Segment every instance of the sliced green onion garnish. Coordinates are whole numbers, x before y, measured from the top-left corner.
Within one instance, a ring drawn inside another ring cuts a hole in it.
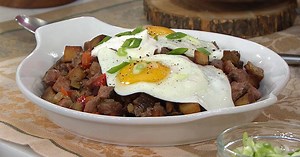
[[[120,56],[126,56],[127,55],[127,51],[125,50],[128,48],[124,47],[120,47],[117,52],[117,55]]]
[[[141,38],[133,38],[133,40],[129,46],[127,47],[130,48],[135,48],[139,47],[142,40]]]
[[[188,49],[189,48],[175,48],[177,49],[173,49],[173,50],[168,52],[167,54],[174,55],[181,55],[185,53]]]
[[[129,46],[133,40],[133,38],[128,38],[130,39],[126,39],[122,45],[121,47],[128,48],[126,47],[130,47]]]
[[[120,37],[126,35],[131,35],[131,31],[125,31],[127,32],[122,32],[118,34],[117,34],[114,36]]]
[[[122,63],[109,69],[109,70],[106,72],[111,74],[115,73],[127,65],[131,63],[127,62],[122,62]]]
[[[211,53],[207,50],[205,48],[201,47],[202,48],[197,48],[197,51],[203,53],[204,53],[204,54],[209,56]]]
[[[166,36],[167,39],[180,39],[186,36],[187,36],[187,34],[180,32],[174,32],[176,33],[172,33]]]
[[[147,66],[147,63],[143,62],[141,62],[137,63],[135,66],[134,64],[133,70],[133,74],[138,74],[144,70]]]
[[[255,141],[253,137],[249,137],[247,133],[248,132],[244,132],[242,141],[243,145],[234,149],[234,152],[238,154],[238,156],[260,157],[283,157],[298,156],[300,155],[298,151],[290,152],[283,150],[279,147],[277,146],[273,146],[271,143],[263,141]]]
[[[109,40],[110,39],[112,38],[109,36],[104,37],[101,41],[100,41],[98,45],[99,45]]]
[[[135,48],[139,47],[142,40],[141,38],[130,38],[126,40],[121,47],[131,48]]]
[[[145,29],[141,26],[137,27],[132,31],[121,32],[121,33],[114,35],[118,37],[126,35],[134,35],[139,33],[143,31]]]
[[[141,26],[137,27],[130,33],[133,35],[137,34],[143,31],[145,29]]]

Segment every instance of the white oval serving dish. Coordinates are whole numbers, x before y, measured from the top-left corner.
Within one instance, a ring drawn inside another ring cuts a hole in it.
[[[276,95],[284,88],[289,79],[289,69],[287,64],[281,57],[271,50],[259,44],[243,39],[226,35],[199,31],[173,29],[177,31],[185,32],[203,40],[216,41],[220,48],[227,49],[234,49],[240,51],[242,60],[252,62],[256,65],[264,69],[265,75],[259,90],[263,93],[263,97],[257,102],[248,105],[236,107],[203,112],[188,115],[161,117],[121,117],[98,115],[77,111],[61,107],[41,99],[40,96],[44,90],[41,79],[45,73],[61,56],[66,45],[81,45],[85,42],[100,34],[112,35],[129,29],[117,27],[107,24],[92,17],[80,17],[46,25],[37,29],[36,34],[37,46],[29,56],[24,59],[18,67],[16,75],[16,79],[18,87],[26,97],[41,108],[46,114],[48,118],[56,124],[75,134],[91,139],[103,142],[122,145],[143,146],[165,146],[187,144],[215,138],[225,129],[233,126],[253,121],[261,112],[265,108],[273,104],[277,101]]]

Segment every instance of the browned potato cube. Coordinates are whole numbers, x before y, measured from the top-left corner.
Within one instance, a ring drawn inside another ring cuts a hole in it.
[[[244,66],[246,71],[249,75],[249,81],[255,88],[259,88],[259,84],[262,79],[263,79],[264,75],[264,70],[256,66],[249,61],[248,61],[246,65]]]
[[[208,55],[202,52],[200,52],[196,50],[194,52],[194,62],[197,64],[204,65],[208,65],[209,57]]]
[[[86,75],[84,71],[81,67],[76,67],[72,69],[68,74],[68,78],[72,81],[80,81],[85,78]]]
[[[230,60],[236,67],[240,67],[240,53],[238,51],[234,51],[224,50],[223,52],[223,56],[221,60],[223,61]]]
[[[174,103],[170,102],[166,102],[166,112],[169,113],[173,112],[174,108]]]
[[[264,75],[264,70],[256,66],[252,63],[251,63],[249,60],[245,66],[244,66],[247,73],[254,76],[257,80],[261,81],[263,79]]]
[[[106,36],[107,35],[99,35],[95,37],[91,40],[84,43],[84,50],[92,49],[93,48],[99,44],[101,40],[102,41]]]
[[[83,51],[82,47],[80,46],[65,46],[64,53],[62,60],[64,62],[71,62],[73,58],[75,58],[77,54]]]
[[[245,95],[244,95],[234,102],[235,106],[240,106],[245,105],[250,103],[249,97],[247,92]]]
[[[196,113],[201,111],[200,105],[197,103],[181,103],[183,104],[179,104],[179,108],[180,112],[184,113],[182,114],[187,114]]]
[[[52,89],[53,88],[49,86],[47,89],[46,87],[46,89],[42,95],[41,98],[50,102],[54,103],[54,100],[53,99],[56,94],[56,92]]]

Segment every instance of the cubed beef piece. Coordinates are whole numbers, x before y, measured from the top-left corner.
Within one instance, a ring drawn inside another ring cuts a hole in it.
[[[58,105],[63,107],[68,108],[71,106],[72,106],[73,103],[71,99],[69,98],[64,98],[60,101],[59,101]]]
[[[89,69],[89,74],[87,75],[91,77],[99,73],[101,73],[101,68],[99,64],[99,63],[94,61],[94,63],[93,61]]]
[[[145,112],[146,111],[148,107],[153,107],[154,105],[157,101],[157,99],[147,94],[141,93],[143,94],[140,94],[137,98],[133,100],[132,104],[134,105],[134,114],[137,116],[143,116],[143,112]]]
[[[123,107],[121,103],[113,100],[114,99],[104,99],[97,105],[98,113],[100,114],[114,116],[118,116],[122,115],[123,111]]]
[[[250,99],[251,101],[252,99],[251,103],[256,101],[261,98],[261,92],[259,90],[252,86],[250,86],[249,90],[248,88],[248,92]]]
[[[237,69],[232,63],[230,60],[227,60],[223,62],[223,69],[225,74],[228,74],[232,71],[236,69]]]
[[[100,86],[98,93],[98,96],[101,98],[105,99],[110,98],[110,97],[114,91],[114,87],[110,86]]]
[[[237,67],[238,67],[240,63],[239,64],[240,60],[240,54],[239,52],[234,50],[232,51],[228,50],[224,50],[223,52],[223,56],[221,60],[224,61],[230,60],[233,64],[234,65]]]
[[[249,76],[245,70],[241,69],[236,69],[234,70],[233,70],[227,75],[230,82],[234,81],[239,82],[248,82],[249,80]]]
[[[69,90],[70,88],[70,79],[69,81],[66,77],[62,76],[59,76],[55,83],[54,84],[52,88],[57,92],[61,91],[62,88],[66,90]]]
[[[84,110],[83,110],[84,112],[93,113],[97,113],[98,109],[97,111],[97,105],[101,102],[101,98],[99,97],[95,97],[93,98],[85,104]]]
[[[52,86],[58,78],[60,76],[60,72],[58,70],[54,69],[51,69],[47,71],[42,80],[43,80],[43,81],[46,85],[47,86]]]
[[[248,83],[246,82],[238,82],[234,81],[232,82],[231,83],[232,97],[233,101],[235,101],[242,96],[248,91],[249,87]]]
[[[90,88],[91,89],[95,87],[94,83],[98,78],[100,74],[99,72],[98,74],[96,74],[87,80],[83,82],[83,86],[86,87]]]
[[[81,62],[82,56],[82,52],[80,53],[73,58],[71,63],[73,67],[79,66],[79,65]]]
[[[223,65],[223,61],[221,60],[216,59],[212,60],[210,64],[217,68],[222,70],[223,72],[224,70]]]
[[[166,111],[164,107],[162,106],[160,106],[162,105],[158,102],[154,104],[151,114],[153,114],[150,116],[154,117],[161,116],[165,116],[167,112]]]

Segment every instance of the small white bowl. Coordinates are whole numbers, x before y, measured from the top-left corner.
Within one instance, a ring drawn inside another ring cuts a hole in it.
[[[216,41],[220,48],[227,49],[233,49],[241,51],[241,58],[245,61],[250,61],[265,70],[265,76],[261,83],[260,91],[262,92],[262,98],[257,102],[243,106],[222,109],[197,113],[188,115],[160,117],[121,117],[98,115],[77,111],[61,107],[41,99],[40,96],[44,90],[41,79],[45,73],[63,54],[64,47],[67,45],[81,45],[85,42],[100,34],[113,35],[128,29],[113,26],[102,22],[92,17],[80,17],[47,25],[37,29],[36,34],[37,45],[33,52],[21,62],[17,70],[16,77],[17,85],[25,96],[43,110],[51,121],[73,133],[84,137],[103,142],[122,145],[149,146],[163,146],[187,144],[216,138],[224,129],[240,124],[253,121],[261,112],[265,108],[273,104],[277,101],[276,95],[284,88],[289,78],[289,69],[287,64],[281,57],[271,50],[259,44],[243,39],[230,36],[206,32],[189,30],[175,29],[175,31],[181,31],[199,38],[203,40]]]
[[[218,136],[217,141],[218,153],[218,157],[249,157],[244,155],[234,152],[235,149],[243,146],[243,136],[244,132],[247,132],[248,136],[252,138],[256,142],[267,142],[273,146],[279,148],[283,151],[290,152],[294,152],[300,149],[300,125],[290,123],[275,121],[273,122],[256,122],[239,125],[231,128],[227,129]]]

